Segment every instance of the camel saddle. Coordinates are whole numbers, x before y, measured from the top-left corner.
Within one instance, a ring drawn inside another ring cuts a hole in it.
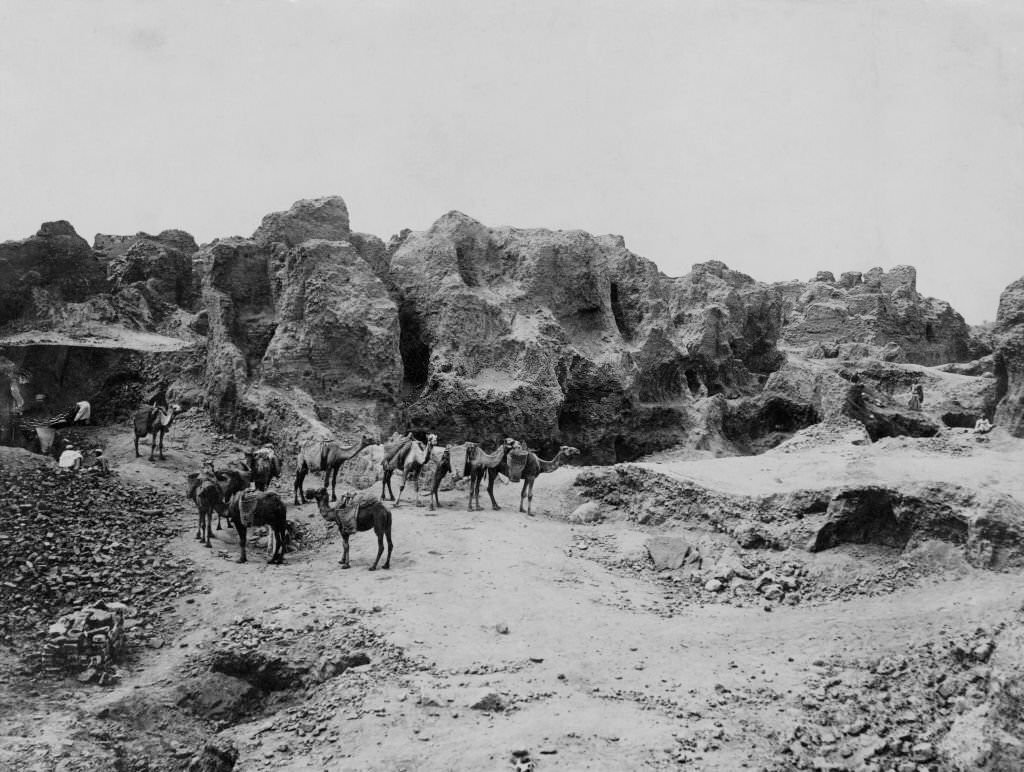
[[[367,492],[356,492],[347,495],[347,501],[333,510],[335,519],[343,535],[350,535],[356,533],[359,511],[364,508],[379,502],[375,494]]]
[[[266,492],[256,491],[248,491],[237,494],[238,500],[239,517],[241,522],[244,527],[252,527],[254,523],[254,514],[260,502],[267,494]]]
[[[523,450],[514,450],[509,452],[507,459],[509,472],[509,478],[511,482],[520,482],[522,474],[526,466],[530,452]]]

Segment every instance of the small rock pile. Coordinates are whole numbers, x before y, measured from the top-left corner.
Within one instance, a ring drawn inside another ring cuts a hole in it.
[[[194,570],[186,560],[178,559],[165,549],[164,542],[180,533],[186,517],[192,522],[181,495],[155,493],[152,489],[133,486],[112,475],[61,473],[51,460],[19,449],[0,448],[0,641],[18,648],[34,633],[45,636],[47,620],[92,604],[116,599],[132,606],[135,617],[125,621],[125,628],[144,630],[161,624],[161,610],[170,600],[193,591],[196,585]],[[29,661],[38,664],[34,648],[29,652]]]
[[[86,682],[97,680],[101,685],[109,683],[115,678],[110,667],[122,654],[125,642],[124,627],[124,615],[127,608],[124,604],[112,602],[97,604],[63,616],[50,626],[40,651],[40,664],[44,673],[55,676],[62,676],[70,671],[76,673],[79,681]]]

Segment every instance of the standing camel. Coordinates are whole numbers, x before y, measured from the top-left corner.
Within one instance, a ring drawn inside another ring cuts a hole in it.
[[[369,570],[375,571],[383,553],[383,544],[386,537],[388,548],[388,555],[381,569],[389,569],[393,546],[391,535],[392,514],[380,501],[352,501],[357,494],[343,494],[343,500],[339,506],[332,508],[328,505],[326,488],[311,493],[316,500],[322,517],[326,520],[337,524],[343,540],[343,557],[340,562],[343,569],[349,569],[349,538],[351,534],[373,529],[378,541],[378,552],[375,560]]]
[[[466,461],[464,475],[470,478],[468,511],[474,511],[473,503],[475,498],[477,511],[483,511],[480,502],[480,486],[484,475],[488,475],[488,486],[487,491],[495,511],[500,509],[493,495],[493,486],[500,467],[505,461],[507,456],[516,443],[514,439],[506,438],[498,449],[493,454],[487,454],[475,443],[470,443],[467,447]]]
[[[411,477],[414,481],[416,496],[416,506],[420,506],[419,476],[423,466],[430,458],[433,449],[437,442],[437,435],[429,434],[425,445],[417,441],[413,441],[403,463],[403,478],[398,496],[393,505],[397,509],[406,484]]]
[[[262,491],[266,490],[274,478],[280,476],[281,470],[281,462],[272,445],[266,444],[258,449],[250,449],[245,452],[245,462],[252,474],[252,482],[257,490]]]
[[[396,500],[391,485],[391,480],[394,470],[403,467],[405,458],[414,440],[413,434],[410,432],[394,442],[383,445],[384,451],[384,458],[381,463],[382,469],[382,477],[381,500]],[[385,491],[390,495],[386,496]]]
[[[440,459],[433,473],[430,486],[430,496],[429,511],[435,511],[435,501],[438,508],[440,506],[438,492],[439,486],[445,475],[451,471],[451,446],[449,445],[444,449]]]
[[[307,503],[302,490],[302,484],[307,472],[322,472],[324,476],[324,488],[326,488],[329,476],[331,478],[332,500],[337,501],[336,488],[337,476],[342,463],[353,457],[365,447],[376,443],[372,438],[363,435],[360,441],[348,446],[343,446],[335,440],[316,440],[306,443],[299,452],[296,461],[296,475],[294,483],[295,505]]]
[[[251,526],[269,526],[271,530],[270,539],[273,546],[273,554],[267,563],[274,564],[283,563],[284,546],[287,539],[287,527],[286,506],[277,494],[272,492],[242,492],[234,493],[227,506],[227,514],[233,523],[240,542],[241,554],[238,563],[247,563],[246,549],[247,529]]]
[[[532,451],[528,452],[525,465],[520,474],[523,484],[520,505],[520,512],[524,512],[523,505],[524,497],[527,503],[526,513],[532,516],[532,503],[534,483],[538,475],[556,470],[569,458],[580,453],[577,448],[569,446],[561,446],[555,457],[551,460],[542,460]]]
[[[149,460],[153,461],[154,451],[159,441],[159,460],[165,460],[163,444],[164,436],[169,429],[177,415],[183,411],[179,404],[173,404],[167,409],[158,406],[142,408],[134,414],[134,442],[136,458],[140,456],[138,446],[139,440],[147,435],[151,435],[151,450]]]
[[[212,513],[217,510],[218,519],[227,512],[226,501],[211,464],[201,472],[188,474],[187,497],[197,505],[198,513],[198,526],[196,539],[204,543],[205,547],[211,547]]]

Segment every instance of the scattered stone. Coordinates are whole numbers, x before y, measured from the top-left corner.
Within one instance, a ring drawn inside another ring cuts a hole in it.
[[[720,580],[716,578],[708,580],[704,585],[704,589],[708,591],[717,593],[724,589],[724,583]]]
[[[656,571],[680,569],[685,563],[693,548],[687,540],[681,537],[667,536],[648,539],[645,544]]]
[[[505,710],[507,706],[505,701],[501,695],[493,692],[486,695],[470,706],[472,709],[487,712],[501,712]]]

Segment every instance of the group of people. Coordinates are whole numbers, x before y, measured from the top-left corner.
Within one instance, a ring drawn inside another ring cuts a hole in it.
[[[105,473],[109,472],[109,464],[101,448],[83,451],[68,442],[57,460],[60,468],[74,471],[85,470]]]

